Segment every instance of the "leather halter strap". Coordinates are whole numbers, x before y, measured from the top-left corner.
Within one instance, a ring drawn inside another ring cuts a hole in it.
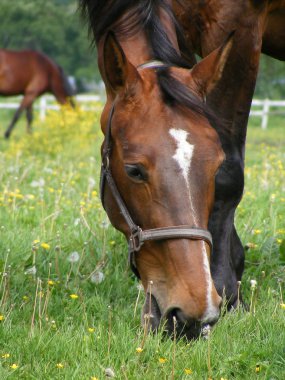
[[[114,112],[114,104],[113,104],[109,114],[103,149],[100,182],[100,197],[104,208],[104,195],[105,181],[107,181],[109,188],[116,203],[130,231],[128,247],[129,247],[129,260],[131,268],[137,277],[140,278],[139,274],[136,267],[134,254],[140,250],[145,241],[155,241],[173,239],[182,239],[201,240],[207,242],[212,252],[212,238],[211,233],[207,230],[187,225],[170,226],[145,230],[142,230],[133,220],[119,191],[112,175],[110,167],[111,141],[111,132],[112,120]],[[138,69],[151,68],[167,67],[169,66],[159,61],[150,61],[139,66]]]

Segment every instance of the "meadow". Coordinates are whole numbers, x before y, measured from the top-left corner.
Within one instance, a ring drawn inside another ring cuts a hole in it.
[[[144,336],[144,330],[140,324],[140,312],[143,301],[141,286],[128,268],[126,243],[124,238],[110,225],[101,205],[98,193],[100,162],[100,147],[102,139],[99,123],[101,104],[96,104],[96,112],[69,111],[50,112],[44,122],[35,119],[33,135],[26,135],[24,119],[18,124],[9,142],[1,138],[12,113],[1,110],[0,117],[1,136],[0,143],[0,379],[73,379],[100,380],[110,377],[133,380],[178,379],[201,380],[260,379],[285,380],[285,125],[284,117],[271,117],[267,131],[260,130],[259,120],[251,120],[248,135],[245,176],[246,184],[243,200],[237,210],[236,221],[239,234],[246,249],[246,268],[240,288],[250,309],[247,313],[241,308],[222,317],[206,339],[173,341],[164,337],[161,331],[156,335]]]

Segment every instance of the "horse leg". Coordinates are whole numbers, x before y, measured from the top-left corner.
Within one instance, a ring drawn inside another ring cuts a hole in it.
[[[24,108],[23,108],[20,106],[15,113],[11,122],[4,135],[4,136],[7,140],[9,138],[12,131],[16,123],[20,116],[23,111]]]
[[[36,94],[32,93],[33,94],[29,93],[30,94],[25,95],[23,99],[12,120],[4,135],[7,140],[9,138],[12,131],[15,126],[15,125],[23,111],[31,106],[36,96]]]
[[[30,107],[27,107],[26,111],[27,125],[27,133],[31,133],[32,131],[31,124],[32,126],[33,116],[33,112],[32,105],[28,106]]]

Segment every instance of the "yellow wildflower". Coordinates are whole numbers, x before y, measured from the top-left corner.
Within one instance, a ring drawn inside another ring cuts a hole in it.
[[[6,359],[10,357],[10,354],[8,353],[6,353],[1,356],[3,359]]]
[[[139,347],[137,347],[136,350],[137,353],[141,353],[143,350],[143,348]]]
[[[189,368],[185,368],[184,371],[184,372],[186,375],[190,375],[194,372]]]
[[[100,380],[96,377],[95,377],[91,376],[91,380]]]
[[[55,282],[52,280],[48,280],[48,285],[52,285],[51,286],[55,285]]]
[[[78,295],[76,294],[71,294],[70,297],[72,299],[77,299],[78,297]]]
[[[64,368],[64,365],[61,363],[57,363],[56,366],[59,370],[60,369]]]
[[[276,240],[278,244],[281,244],[283,240],[279,238],[276,239]]]
[[[0,321],[2,321],[6,318],[4,316],[0,314]]]
[[[15,370],[19,367],[16,363],[12,363],[14,364],[10,365],[10,368]]]
[[[255,233],[256,235],[261,234],[261,230],[259,229],[254,229],[253,231],[254,235]]]
[[[260,372],[261,368],[259,364],[257,364],[255,368],[255,372],[257,373]]]
[[[47,243],[42,243],[41,246],[43,249],[48,250],[50,249],[50,245]]]
[[[95,328],[93,328],[89,327],[88,330],[89,333],[93,333],[95,330]]]
[[[285,303],[281,303],[280,305],[281,309],[285,310]]]
[[[28,301],[29,299],[29,297],[25,295],[21,298],[25,301]]]
[[[163,357],[159,358],[159,363],[163,364],[167,362],[167,359],[165,358],[161,358]]]
[[[37,239],[33,241],[34,246],[35,245],[39,243],[41,241]]]

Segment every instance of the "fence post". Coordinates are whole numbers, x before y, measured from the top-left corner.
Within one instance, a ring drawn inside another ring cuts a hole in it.
[[[45,96],[42,96],[40,100],[40,120],[43,121],[44,121],[46,116],[47,100]]]
[[[268,122],[268,118],[270,106],[269,100],[267,99],[265,99],[264,102],[262,114],[262,122],[261,127],[263,130],[267,128]]]

